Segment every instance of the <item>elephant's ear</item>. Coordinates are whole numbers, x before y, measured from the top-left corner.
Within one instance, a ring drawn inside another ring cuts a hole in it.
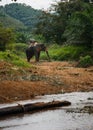
[[[47,47],[43,44],[42,43],[41,47],[43,51],[47,51],[46,48]]]

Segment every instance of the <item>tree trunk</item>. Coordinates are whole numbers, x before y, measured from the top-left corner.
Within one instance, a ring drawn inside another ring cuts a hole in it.
[[[45,102],[34,103],[22,105],[21,104],[17,106],[15,106],[3,108],[0,109],[0,116],[8,115],[21,113],[30,112],[34,112],[42,110],[46,110],[50,108],[60,107],[65,106],[71,105],[72,104],[68,101],[51,101],[53,102],[43,103]]]

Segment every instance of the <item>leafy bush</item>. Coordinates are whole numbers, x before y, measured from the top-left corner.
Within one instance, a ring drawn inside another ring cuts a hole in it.
[[[3,60],[13,64],[17,66],[24,67],[30,67],[32,66],[28,63],[26,61],[15,54],[9,51],[4,51],[6,52],[0,52],[0,60]]]
[[[53,58],[51,59],[57,60],[61,60],[59,61],[66,60],[79,60],[80,55],[82,55],[82,56],[86,54],[87,52],[88,54],[88,49],[82,46],[74,46],[70,45],[72,46],[56,46],[56,49],[53,45],[53,48],[50,48],[49,50],[50,56]]]
[[[10,44],[15,40],[15,36],[13,30],[9,28],[7,28],[0,26],[0,51],[5,51],[5,50],[10,48]]]
[[[25,51],[28,46],[27,44],[23,43],[16,43],[14,44],[14,48],[13,52],[18,55],[22,57],[25,57]]]
[[[81,67],[88,67],[92,65],[93,65],[93,58],[92,60],[91,56],[87,55],[83,57],[80,57],[80,60],[78,66]]]
[[[27,44],[23,43],[15,43],[15,46],[14,47],[16,51],[19,51],[24,52],[26,50],[27,46]]]

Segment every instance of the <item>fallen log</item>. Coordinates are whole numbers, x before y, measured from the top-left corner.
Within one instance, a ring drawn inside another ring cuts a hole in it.
[[[15,106],[3,108],[0,109],[0,116],[8,115],[21,113],[30,112],[28,111],[32,112],[39,111],[40,110],[52,108],[57,107],[59,107],[71,105],[71,102],[67,101],[51,101],[53,102],[43,103],[45,102],[34,103],[22,105]]]

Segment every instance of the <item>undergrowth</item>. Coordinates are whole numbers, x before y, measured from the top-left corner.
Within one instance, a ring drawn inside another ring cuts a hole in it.
[[[26,60],[21,58],[15,54],[9,51],[4,51],[6,52],[0,52],[0,60],[8,62],[20,67],[31,67],[31,63],[30,65]]]
[[[84,56],[89,54],[90,50],[87,50],[89,49],[83,46],[66,46],[52,45],[51,47],[50,45],[49,52],[51,59],[55,60],[62,61],[66,60],[67,61],[71,60],[78,61],[80,57],[80,56]]]

